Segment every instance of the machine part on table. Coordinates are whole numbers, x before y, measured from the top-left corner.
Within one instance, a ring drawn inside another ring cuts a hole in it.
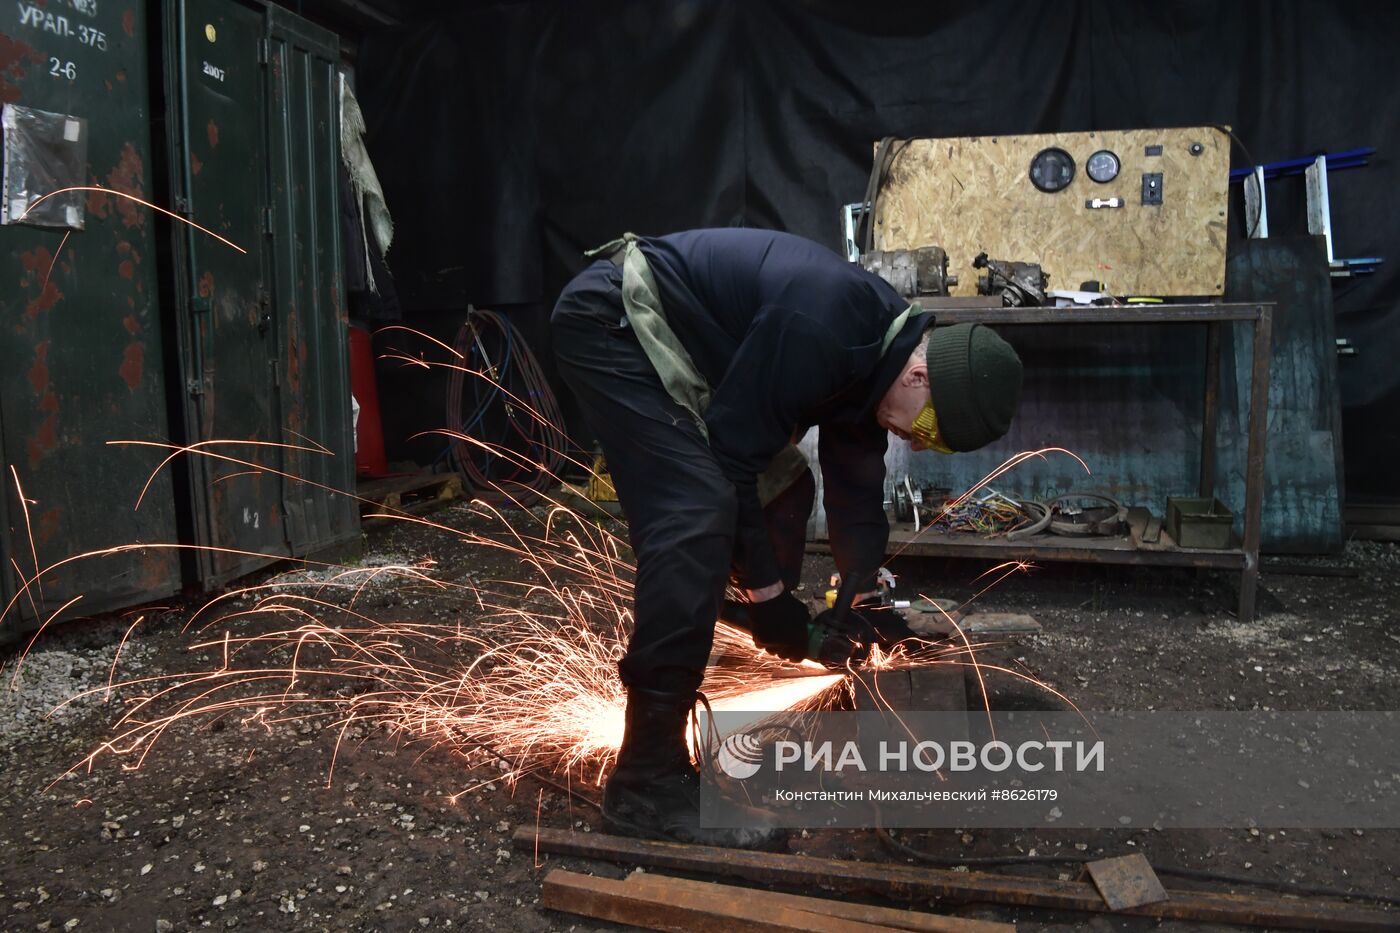
[[[924,486],[914,486],[907,475],[893,481],[889,499],[885,502],[887,511],[896,521],[914,524],[916,533],[925,523],[936,521],[952,491],[946,487]]]
[[[1043,503],[1032,500],[1025,500],[1020,503],[1022,508],[1034,519],[1031,524],[1007,533],[1005,538],[1009,541],[1019,540],[1042,532],[1049,526],[1051,519],[1050,509]]]
[[[979,276],[977,286],[980,295],[1001,295],[1004,307],[1037,306],[1044,305],[1049,279],[1039,264],[1024,262],[989,259],[986,252],[980,252],[973,262],[974,268],[987,270],[987,274]]]
[[[1052,533],[1072,537],[1108,537],[1122,535],[1127,527],[1127,508],[1113,498],[1095,493],[1070,493],[1051,500],[1047,503],[1050,514],[1049,526]],[[1099,503],[1098,505],[1084,506],[1085,501]]]
[[[862,267],[888,282],[901,296],[912,299],[924,296],[948,296],[950,288],[958,284],[958,278],[948,274],[949,259],[945,251],[936,245],[909,250],[871,251],[860,256],[859,261]]]

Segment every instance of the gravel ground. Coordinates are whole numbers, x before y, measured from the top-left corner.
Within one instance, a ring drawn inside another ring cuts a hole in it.
[[[513,788],[444,749],[408,744],[382,730],[356,725],[336,747],[340,730],[315,717],[273,721],[244,711],[215,720],[175,723],[134,770],[108,760],[70,771],[102,742],[138,688],[100,690],[47,716],[57,703],[107,684],[116,646],[134,618],[130,613],[72,623],[45,635],[15,674],[16,657],[6,659],[0,705],[0,845],[7,856],[0,877],[0,916],[5,930],[249,930],[613,929],[537,908],[540,877],[555,865],[621,877],[621,867],[514,852],[509,841],[516,827],[538,825],[597,830],[596,814],[528,780]],[[1261,617],[1247,626],[1233,619],[1230,578],[1184,571],[1067,566],[1041,568],[982,597],[981,609],[1032,613],[1045,630],[993,646],[986,657],[1020,663],[1087,709],[1400,709],[1400,546],[1355,542],[1341,556],[1317,562],[1354,568],[1356,577],[1265,576]],[[910,844],[943,857],[1076,853],[1087,858],[1144,851],[1154,863],[1400,896],[1400,831],[932,831],[902,836]],[[371,532],[365,566],[422,565],[442,579],[521,573],[517,564],[466,546],[450,532],[400,526]],[[352,590],[317,572],[327,600],[356,598],[356,609],[381,620],[471,619],[462,597],[386,574]],[[194,636],[180,631],[196,604],[148,617],[122,648],[117,681],[188,669]],[[1043,912],[944,906],[945,911],[1016,922],[1021,930],[1203,930],[1228,928]],[[958,561],[902,560],[894,567],[906,587],[931,595],[966,599],[981,565]],[[820,832],[794,839],[793,850],[844,858],[895,860],[869,832]],[[472,513],[459,505],[434,517],[450,527],[475,527]],[[1005,870],[1047,877],[1077,873],[1077,868],[1023,866]],[[805,579],[816,590],[830,568],[825,558],[812,558]],[[309,581],[285,570],[262,579],[285,587]],[[1022,686],[994,684],[997,702],[1014,701]]]

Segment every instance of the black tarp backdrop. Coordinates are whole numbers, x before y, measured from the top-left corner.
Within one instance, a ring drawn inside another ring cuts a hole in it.
[[[1228,123],[1249,152],[1235,149],[1236,165],[1370,145],[1379,149],[1367,168],[1333,175],[1331,191],[1338,255],[1387,257],[1377,273],[1336,285],[1337,331],[1361,350],[1341,363],[1348,497],[1355,501],[1397,501],[1391,462],[1400,445],[1400,300],[1400,227],[1393,218],[1400,136],[1400,4],[1351,2],[1129,2],[834,3],[721,0],[578,0],[566,3],[475,4],[363,40],[359,61],[360,92],[374,157],[396,219],[398,238],[389,258],[409,310],[460,312],[467,303],[506,308],[541,345],[548,307],[589,248],[627,229],[654,234],[706,224],[782,228],[838,247],[838,209],[863,194],[873,142],[883,136],[957,136]],[[1271,227],[1281,233],[1304,230],[1302,180],[1270,184]],[[1239,237],[1240,198],[1235,191],[1231,217]]]

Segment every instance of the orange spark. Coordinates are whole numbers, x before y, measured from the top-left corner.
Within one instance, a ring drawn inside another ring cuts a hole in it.
[[[17,221],[21,221],[40,204],[52,197],[74,191],[98,192],[128,199],[196,229],[234,249],[240,253],[246,254],[247,250],[203,226],[144,199],[128,193],[106,187],[93,185],[94,186],[68,186],[46,193],[32,202]]]

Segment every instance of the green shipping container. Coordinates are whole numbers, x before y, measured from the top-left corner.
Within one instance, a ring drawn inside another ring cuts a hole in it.
[[[0,640],[33,627],[74,598],[69,614],[109,609],[167,595],[181,586],[175,506],[169,469],[156,473],[139,506],[136,499],[167,451],[115,442],[168,442],[167,402],[153,214],[135,202],[101,192],[78,192],[35,204],[27,222],[17,222],[40,194],[71,185],[100,186],[151,199],[152,175],[146,27],[144,6],[82,0],[19,2],[0,5],[0,102],[9,106],[4,134],[6,191],[4,224],[0,230],[0,442],[6,492],[0,500],[3,599],[13,610],[0,621]],[[163,545],[71,560],[24,587],[36,571],[83,553],[140,544]]]
[[[335,36],[278,7],[232,0],[179,0],[121,6],[93,0],[22,1],[0,8],[0,101],[6,109],[4,197],[0,204],[0,272],[13,282],[0,290],[0,444],[6,489],[0,500],[0,594],[10,611],[0,621],[0,640],[35,626],[72,600],[69,616],[156,600],[192,583],[212,589],[277,559],[340,550],[360,539],[354,471],[338,204],[338,43]],[[210,232],[166,220],[136,201],[99,191],[74,192],[36,202],[38,195],[71,185],[102,187],[159,203]],[[186,443],[199,452],[163,465],[172,448]],[[165,111],[151,115],[152,84],[164,90]],[[149,55],[147,36],[161,36],[159,56]],[[35,568],[55,566],[32,586]]]

